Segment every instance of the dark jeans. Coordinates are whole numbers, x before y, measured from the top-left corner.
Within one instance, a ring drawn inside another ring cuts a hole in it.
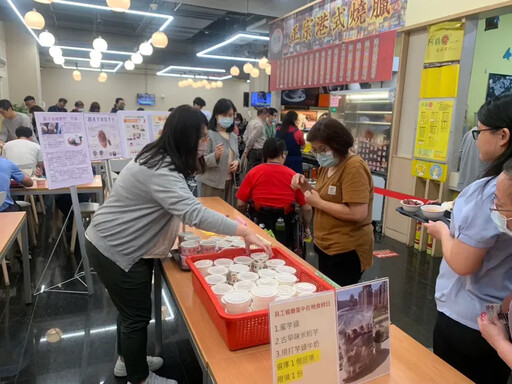
[[[477,384],[506,384],[510,375],[511,370],[498,354],[487,342],[481,335],[481,333],[458,322],[447,316],[443,312],[438,312],[438,316],[433,335],[433,347],[434,353]]]
[[[356,251],[354,250],[348,252],[332,255],[328,255],[315,245],[314,248],[319,258],[319,270],[333,281],[342,286],[356,284],[360,281],[363,271],[361,271],[361,266],[359,257]]]
[[[294,252],[295,227],[295,220],[296,216],[295,211],[285,216],[283,209],[277,209],[261,208],[259,212],[251,208],[249,212],[251,220],[259,225],[261,224],[265,225],[265,229],[272,230],[278,241]],[[282,232],[276,230],[277,219],[281,217],[285,222],[285,230]]]
[[[91,263],[108,292],[111,299],[119,312],[117,324],[117,344],[118,354],[123,357],[126,365],[128,381],[132,383],[137,383],[147,378],[149,374],[146,357],[147,343],[147,327],[151,319],[151,297],[153,266],[153,259],[141,259],[126,272],[104,255],[91,243],[87,239],[86,244],[87,254]]]
[[[263,160],[262,150],[260,149],[251,149],[248,154],[248,159],[247,157],[248,163],[248,170],[252,169],[253,168],[258,165],[262,164]]]

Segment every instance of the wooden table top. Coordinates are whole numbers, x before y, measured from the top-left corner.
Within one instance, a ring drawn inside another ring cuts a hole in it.
[[[102,189],[103,187],[102,180],[100,175],[96,175],[93,182],[85,184],[79,185],[77,187],[78,190],[85,189],[89,190],[94,189]],[[47,180],[44,181],[44,186],[38,186],[35,179],[32,187],[18,188],[11,188],[11,192],[15,192],[19,190],[36,192],[47,191],[49,190]],[[67,188],[58,189],[58,190],[69,191],[69,189]]]
[[[422,383],[436,384],[461,383],[472,383],[469,379],[439,358],[396,326],[392,325],[390,330],[391,348],[391,373],[371,381],[372,384],[399,384]],[[272,384],[272,365],[269,347],[266,351],[257,351],[224,359],[216,359],[209,361],[210,370],[216,382],[220,384]]]
[[[0,255],[3,255],[6,250],[7,246],[10,242],[16,235],[19,229],[22,225],[26,218],[26,212],[5,212],[0,214]]]
[[[183,272],[171,258],[162,260],[164,277],[172,289],[177,300],[177,304],[184,315],[187,325],[203,359],[219,384],[259,384],[272,383],[272,372],[270,348],[270,344],[230,352],[197,295],[195,294],[192,284],[191,272]],[[391,354],[392,374],[373,381],[377,384],[442,383],[470,383],[470,381],[431,352],[395,326],[391,326],[391,341],[393,345]],[[253,231],[276,246],[285,250],[297,260],[309,268],[315,270],[312,266],[291,252],[242,214],[219,198],[199,198],[203,205],[235,220],[244,220]],[[188,229],[204,239],[209,235],[197,229]]]

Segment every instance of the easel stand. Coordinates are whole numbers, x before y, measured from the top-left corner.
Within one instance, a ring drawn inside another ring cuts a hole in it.
[[[55,245],[50,256],[34,292],[34,296],[38,295],[42,293],[51,292],[65,293],[84,294],[92,295],[93,291],[93,284],[91,270],[85,247],[85,232],[81,215],[80,207],[78,198],[78,194],[76,186],[71,186],[70,191],[72,202],[72,207],[74,214],[74,220],[76,220],[76,225],[79,245],[82,258],[75,272],[73,277],[65,281],[56,284],[47,288],[42,288],[39,290],[40,285],[54,254],[59,241],[66,227],[70,214],[69,214],[64,223]],[[86,291],[78,290],[72,290],[60,289],[63,285],[71,282],[77,280],[84,285],[87,289]],[[79,272],[82,262],[84,270]],[[81,279],[85,276],[85,282]]]

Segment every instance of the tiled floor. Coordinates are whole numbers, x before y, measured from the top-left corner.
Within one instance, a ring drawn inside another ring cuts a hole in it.
[[[14,260],[10,265],[11,288],[5,288],[2,278],[0,285],[0,384],[14,383],[63,384],[83,383],[87,384],[116,383],[125,383],[126,380],[114,379],[113,366],[116,359],[115,342],[115,328],[116,312],[98,278],[94,276],[95,292],[92,297],[77,294],[47,293],[36,296],[32,305],[23,305],[23,284],[18,261]],[[391,318],[393,322],[427,347],[431,347],[431,336],[436,313],[433,297],[435,281],[438,271],[440,260],[419,254],[390,239],[377,240],[377,248],[395,250],[400,256],[387,259],[375,259],[375,265],[362,276],[364,280],[390,276]],[[186,328],[174,304],[171,301],[169,318],[163,324],[165,364],[159,374],[176,379],[181,384],[195,384],[201,382],[200,369],[186,334]],[[75,270],[78,259],[70,255],[67,246],[60,244],[42,281],[45,286],[69,279]],[[42,219],[39,235],[39,245],[31,250],[32,259],[31,264],[33,289],[40,278],[54,242],[48,242],[48,225]],[[63,337],[57,344],[46,341],[46,332],[52,328],[59,328],[63,333]],[[153,325],[150,325],[149,351],[153,350]],[[308,259],[314,266],[317,261],[315,255],[309,254]],[[68,288],[82,288],[79,283],[72,283]],[[163,293],[170,300],[169,291]]]

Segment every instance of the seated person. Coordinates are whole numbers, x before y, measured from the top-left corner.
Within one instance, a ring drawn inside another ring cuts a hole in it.
[[[30,175],[34,175],[38,177],[42,176],[43,164],[43,157],[40,145],[32,141],[33,131],[30,127],[18,127],[15,132],[18,139],[7,142],[4,146],[3,151],[3,157],[4,157],[10,160],[20,168]]]
[[[29,176],[24,173],[11,161],[7,159],[0,157],[0,192],[6,192],[6,199],[0,207],[0,212],[9,212],[20,211],[21,209],[12,199],[10,195],[10,191],[11,179],[21,184],[26,187],[31,187],[33,184],[33,180]]]
[[[267,229],[271,229],[276,235],[275,222],[280,216],[285,220],[286,228],[285,245],[291,246],[293,242],[293,227],[290,225],[295,216],[294,204],[296,203],[301,206],[303,220],[306,236],[310,237],[310,223],[312,215],[312,209],[306,202],[301,190],[294,191],[291,187],[291,181],[296,172],[283,165],[286,159],[286,145],[284,141],[274,138],[270,138],[265,141],[262,152],[264,164],[259,165],[250,170],[243,181],[236,196],[238,200],[237,207],[240,211],[245,212],[251,203],[251,218],[256,217],[259,224],[264,224]]]

